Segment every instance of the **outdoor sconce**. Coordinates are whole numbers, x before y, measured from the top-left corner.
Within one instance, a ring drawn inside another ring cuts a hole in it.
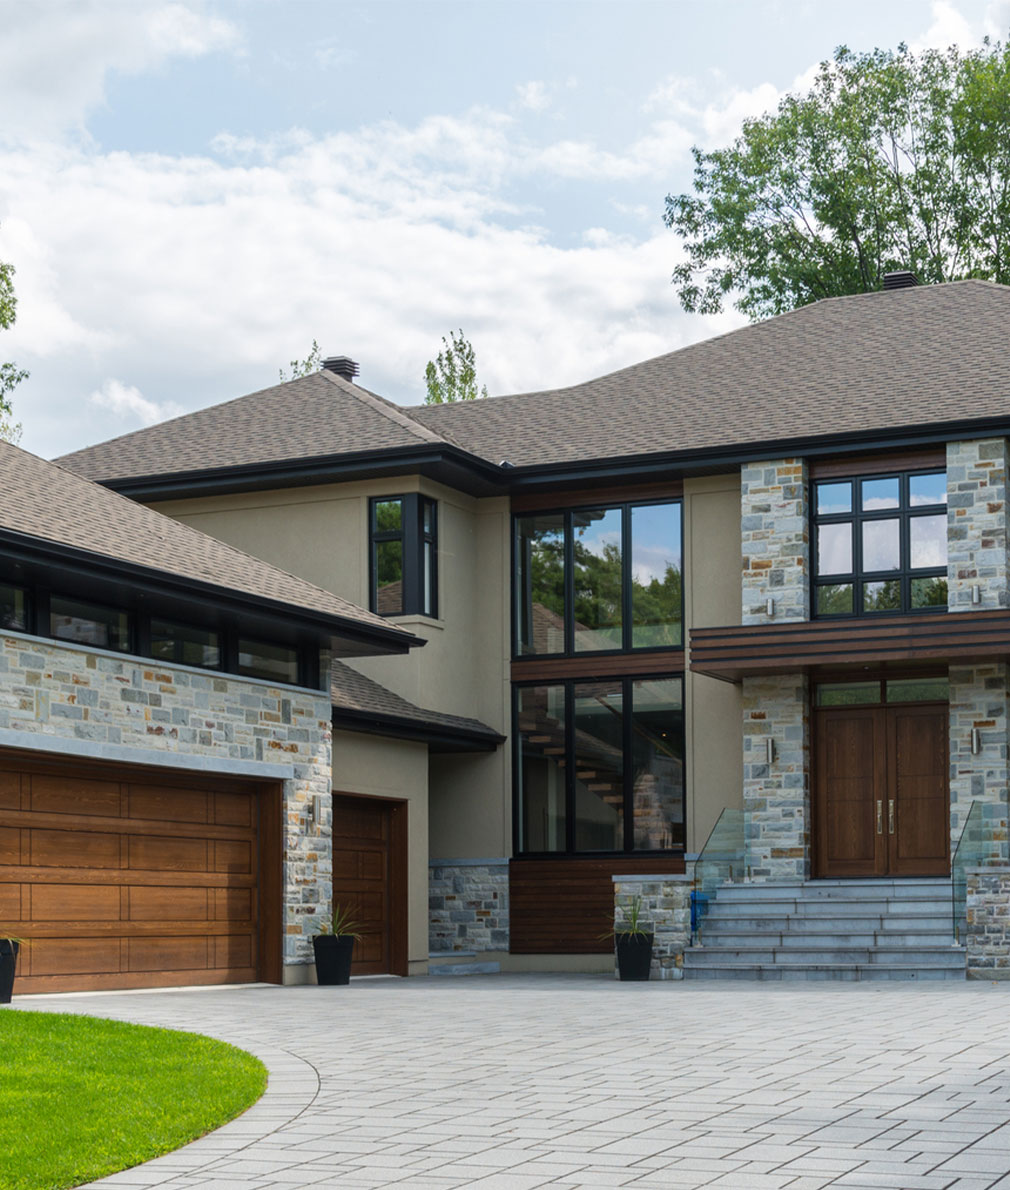
[[[981,592],[980,585],[974,584],[971,589],[971,601],[973,605],[981,604]]]
[[[322,816],[322,795],[317,794],[310,797],[307,806],[307,814],[308,820],[318,826]]]
[[[769,618],[774,618],[775,612],[775,598],[769,597],[766,603],[766,613]]]
[[[970,749],[972,754],[975,755],[979,754],[981,750],[980,732],[978,728],[972,728],[970,735]]]
[[[769,736],[765,741],[766,762],[770,765],[775,761],[775,745],[774,740]]]

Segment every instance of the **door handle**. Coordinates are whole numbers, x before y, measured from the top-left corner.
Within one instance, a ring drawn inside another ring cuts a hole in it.
[[[895,799],[889,799],[888,804],[888,826],[890,836],[895,834]]]
[[[879,835],[883,833],[883,804],[882,800],[877,800],[876,805],[876,833]]]

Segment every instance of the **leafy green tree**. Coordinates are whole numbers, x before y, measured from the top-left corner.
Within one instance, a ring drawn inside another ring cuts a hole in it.
[[[22,429],[21,424],[13,421],[13,407],[11,397],[16,386],[28,378],[29,374],[26,370],[18,368],[13,362],[0,363],[0,438],[16,443],[20,440]],[[8,329],[15,323],[17,302],[13,284],[15,268],[11,263],[0,262],[0,329]]]
[[[881,51],[857,54],[842,46],[820,68],[809,92],[783,97],[776,112],[746,122],[732,146],[707,152],[695,147],[694,193],[666,196],[665,223],[681,236],[686,256],[672,274],[684,310],[716,313],[733,294],[736,307],[753,319],[778,314],[817,299],[880,289],[884,273],[909,268],[926,284],[971,277],[1010,283],[1010,47],[987,41],[977,50]]]
[[[488,394],[486,386],[482,386],[478,392],[474,349],[461,330],[457,334],[451,331],[449,341],[442,337],[443,348],[434,361],[429,361],[425,370],[426,398],[425,404],[431,405],[486,398]]]
[[[290,360],[290,376],[282,369],[278,370],[281,383],[311,375],[322,367],[321,350],[315,338],[310,351],[305,359],[301,361],[295,360]]]

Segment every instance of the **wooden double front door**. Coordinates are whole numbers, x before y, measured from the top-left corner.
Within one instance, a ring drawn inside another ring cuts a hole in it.
[[[844,707],[820,708],[815,711],[814,851],[816,875],[820,877],[946,876],[950,873],[948,754],[948,707],[932,703],[908,706]]]

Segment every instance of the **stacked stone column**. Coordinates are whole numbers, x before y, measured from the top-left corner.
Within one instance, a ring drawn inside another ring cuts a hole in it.
[[[976,868],[967,875],[967,963],[969,977],[1010,978],[1010,855],[1008,851],[1008,732],[1007,665],[1001,661],[982,664],[950,667],[950,791],[952,856],[957,847],[973,801],[981,811],[980,850]],[[1007,509],[1008,453],[1005,438],[948,443],[947,452],[948,506],[948,612],[966,614],[1009,607]],[[977,751],[972,751],[972,733],[977,732]]]
[[[752,879],[801,880],[809,876],[810,812],[810,725],[808,685],[804,675],[745,678],[743,682],[743,797],[745,821],[746,864]],[[810,567],[808,477],[804,459],[782,459],[743,466],[741,474],[742,590],[743,624],[755,624],[806,621],[810,615]],[[773,757],[768,759],[768,739],[772,741]]]

